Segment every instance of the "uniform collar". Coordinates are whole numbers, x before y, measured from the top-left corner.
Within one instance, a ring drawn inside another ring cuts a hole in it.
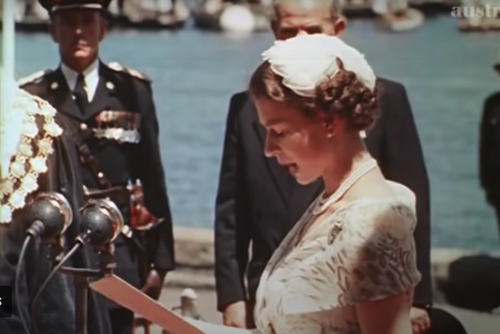
[[[84,70],[82,74],[84,75],[85,81],[85,87],[89,101],[92,101],[99,81],[99,61],[97,58],[88,68]],[[73,70],[63,63],[61,61],[61,70],[70,90],[74,91],[77,79],[79,73]]]

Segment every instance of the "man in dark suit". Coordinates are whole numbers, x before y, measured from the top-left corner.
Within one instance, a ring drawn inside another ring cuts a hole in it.
[[[500,231],[500,176],[498,172],[500,169],[500,92],[496,92],[487,97],[484,103],[481,119],[480,126],[479,155],[479,176],[481,185],[485,193],[487,203],[492,206],[495,211],[498,225]],[[500,63],[494,66],[495,70],[500,74]]]
[[[265,130],[259,123],[255,106],[245,91],[234,95],[230,102],[216,205],[215,232],[215,268],[218,308],[223,314],[225,325],[241,327],[253,324],[252,313],[256,290],[262,273],[274,250],[311,203],[322,192],[322,184],[320,180],[306,186],[301,186],[273,159],[268,159],[264,156]],[[431,328],[439,333],[463,333],[460,323],[450,315],[440,310],[431,309],[432,299],[432,288],[430,272],[430,221],[429,183],[420,143],[405,88],[399,83],[385,79],[377,79],[384,88],[380,101],[381,117],[366,138],[366,145],[387,178],[406,185],[416,193],[418,222],[415,232],[418,268],[422,275],[422,281],[416,288],[411,316],[415,334],[428,332]],[[271,23],[276,39],[283,40],[301,33],[324,33],[338,36],[344,31],[346,23],[340,16],[339,6],[335,0],[281,0],[275,4],[276,19]],[[248,286],[248,297],[244,283],[245,273]],[[439,328],[443,322],[446,328],[444,332]],[[249,262],[249,246],[251,241],[252,248]]]
[[[58,45],[62,63],[57,69],[44,71],[20,82],[22,88],[45,99],[73,122],[74,137],[79,146],[82,175],[88,198],[110,198],[121,210],[125,220],[126,227],[115,241],[116,274],[154,299],[159,297],[166,273],[174,268],[174,251],[172,222],[158,140],[159,129],[150,80],[142,74],[115,63],[107,65],[100,61],[98,54],[99,45],[106,33],[106,11],[110,1],[88,0],[40,1],[50,13],[51,19],[50,31],[53,39]],[[133,313],[113,303],[109,303],[110,317],[114,334],[130,334],[133,326]],[[142,192],[131,191],[130,184],[142,184]],[[131,205],[133,194],[134,200],[143,195],[144,204]],[[152,228],[144,231],[144,224],[157,221]]]

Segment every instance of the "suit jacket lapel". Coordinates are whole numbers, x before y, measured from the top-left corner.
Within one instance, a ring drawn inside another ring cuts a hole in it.
[[[385,132],[385,126],[388,115],[386,113],[391,107],[390,103],[387,97],[388,93],[383,93],[380,98],[379,105],[380,115],[376,121],[375,125],[369,130],[366,133],[365,143],[368,150],[374,159],[378,161],[381,168],[383,169],[383,166],[380,165],[384,159],[383,158],[383,149],[384,151],[383,143],[385,142],[383,137]]]
[[[48,102],[55,108],[59,111],[71,117],[81,121],[83,120],[83,116],[73,98],[73,95],[60,68],[59,68],[51,74],[49,78],[49,91],[47,95],[48,97]]]
[[[253,121],[253,127],[260,142],[260,146],[262,154],[262,157],[279,192],[286,206],[288,206],[294,181],[294,180],[283,167],[280,166],[275,158],[267,158],[264,153],[265,146],[266,140],[266,131],[264,127],[260,124],[256,117]],[[254,104],[250,99],[244,108],[251,108],[256,109]],[[252,113],[257,116],[256,110]]]

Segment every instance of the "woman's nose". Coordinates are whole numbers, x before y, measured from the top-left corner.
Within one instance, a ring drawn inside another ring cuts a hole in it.
[[[269,137],[267,137],[264,152],[266,157],[271,158],[276,156],[278,152],[278,148],[276,144],[274,143],[272,139],[270,141]]]

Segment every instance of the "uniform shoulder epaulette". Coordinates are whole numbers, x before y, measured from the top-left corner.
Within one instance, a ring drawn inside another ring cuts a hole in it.
[[[25,77],[18,80],[17,83],[19,87],[32,83],[37,83],[46,75],[54,71],[51,69],[46,69],[44,70],[38,71]]]
[[[149,77],[142,73],[133,69],[126,67],[125,67],[117,62],[112,62],[108,64],[108,67],[115,71],[128,74],[129,75],[138,79],[151,83],[152,81]]]

